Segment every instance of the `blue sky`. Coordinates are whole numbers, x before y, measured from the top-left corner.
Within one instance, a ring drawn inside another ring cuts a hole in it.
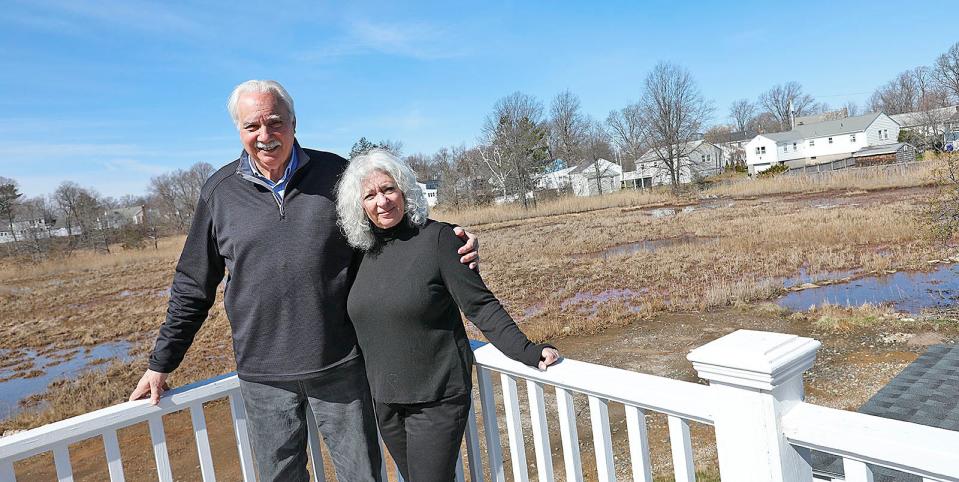
[[[302,145],[346,154],[359,136],[403,141],[405,153],[430,153],[443,146],[475,143],[485,117],[497,99],[518,90],[547,102],[565,88],[580,96],[585,112],[598,118],[637,99],[646,73],[661,59],[688,67],[716,109],[713,122],[727,122],[728,105],[739,97],[753,99],[774,84],[795,80],[819,100],[840,106],[849,99],[862,103],[874,89],[903,70],[928,63],[959,39],[952,29],[931,27],[951,3],[929,1],[913,9],[900,2],[582,2],[498,1],[472,2],[167,2],[59,0],[5,0],[0,13],[0,88],[1,176],[16,178],[28,196],[51,193],[62,180],[72,180],[110,196],[144,193],[150,176],[204,161],[220,167],[236,157],[241,147],[225,108],[225,100],[234,85],[250,78],[273,78],[283,83],[295,98],[298,121],[297,136]]]

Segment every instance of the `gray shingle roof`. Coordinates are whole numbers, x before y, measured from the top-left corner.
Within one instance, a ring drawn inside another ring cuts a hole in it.
[[[858,410],[862,413],[950,430],[959,431],[959,345],[934,345],[907,367]],[[834,456],[813,452],[813,467],[821,472],[841,474],[842,460]],[[896,481],[909,482],[922,482],[920,477],[879,467],[873,467],[876,482]]]
[[[763,136],[778,142],[786,142],[806,139],[823,137],[862,132],[879,117],[882,113],[871,113],[865,115],[821,122],[804,125],[797,125],[793,130],[785,132],[762,134]]]

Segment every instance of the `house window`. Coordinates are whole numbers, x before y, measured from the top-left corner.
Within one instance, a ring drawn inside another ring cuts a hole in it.
[[[792,143],[792,147],[794,153],[795,152],[797,151],[797,143],[793,142],[795,143]]]
[[[856,141],[856,136],[855,134],[851,134],[850,137],[850,142],[855,143]]]
[[[828,141],[829,144],[833,144],[833,139],[834,138],[830,137],[829,136]]]
[[[760,149],[760,154],[765,154],[766,152],[766,148],[765,146],[761,146],[759,149]]]
[[[809,140],[809,145],[810,147],[814,147],[815,145],[815,140]]]

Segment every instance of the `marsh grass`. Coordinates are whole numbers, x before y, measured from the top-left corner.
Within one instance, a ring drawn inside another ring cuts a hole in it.
[[[712,206],[666,192],[626,192],[602,197],[565,199],[539,205],[534,216],[521,208],[498,207],[471,213],[450,213],[452,220],[471,227],[481,238],[483,278],[534,341],[599,332],[607,326],[628,324],[663,311],[705,310],[727,306],[750,306],[781,294],[783,280],[797,275],[802,270],[812,273],[859,269],[924,269],[929,259],[942,259],[957,253],[922,236],[924,226],[916,213],[925,201],[923,189],[874,192],[875,184],[842,184],[842,195],[826,193],[724,200]],[[135,345],[134,362],[109,367],[54,386],[42,397],[49,409],[0,422],[0,429],[26,428],[123,401],[146,364],[147,355],[166,312],[168,289],[183,241],[183,237],[162,239],[159,250],[115,251],[109,255],[79,252],[68,258],[35,264],[0,266],[0,347],[13,357],[23,349],[56,350],[125,339]],[[220,301],[216,302],[173,382],[180,385],[234,369],[229,324]],[[582,256],[630,243],[688,237],[688,241],[648,250],[628,251],[608,256]],[[834,312],[818,314],[824,329],[854,329],[864,323]],[[696,210],[659,218],[650,215],[647,206],[695,204]],[[848,204],[823,210],[815,206],[841,198]],[[915,181],[899,180],[898,186]]]
[[[709,194],[720,196],[739,197],[792,193],[811,193],[835,190],[871,190],[923,186],[931,185],[937,182],[935,173],[940,169],[943,163],[938,159],[929,161],[910,163],[903,165],[886,165],[840,170],[819,174],[797,175],[781,175],[765,178],[747,179],[734,183],[728,183],[709,190]]]

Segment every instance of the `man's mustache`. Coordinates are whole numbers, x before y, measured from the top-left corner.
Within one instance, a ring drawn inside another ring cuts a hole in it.
[[[281,145],[281,141],[273,139],[272,141],[265,143],[257,141],[255,147],[259,150],[271,150]]]

